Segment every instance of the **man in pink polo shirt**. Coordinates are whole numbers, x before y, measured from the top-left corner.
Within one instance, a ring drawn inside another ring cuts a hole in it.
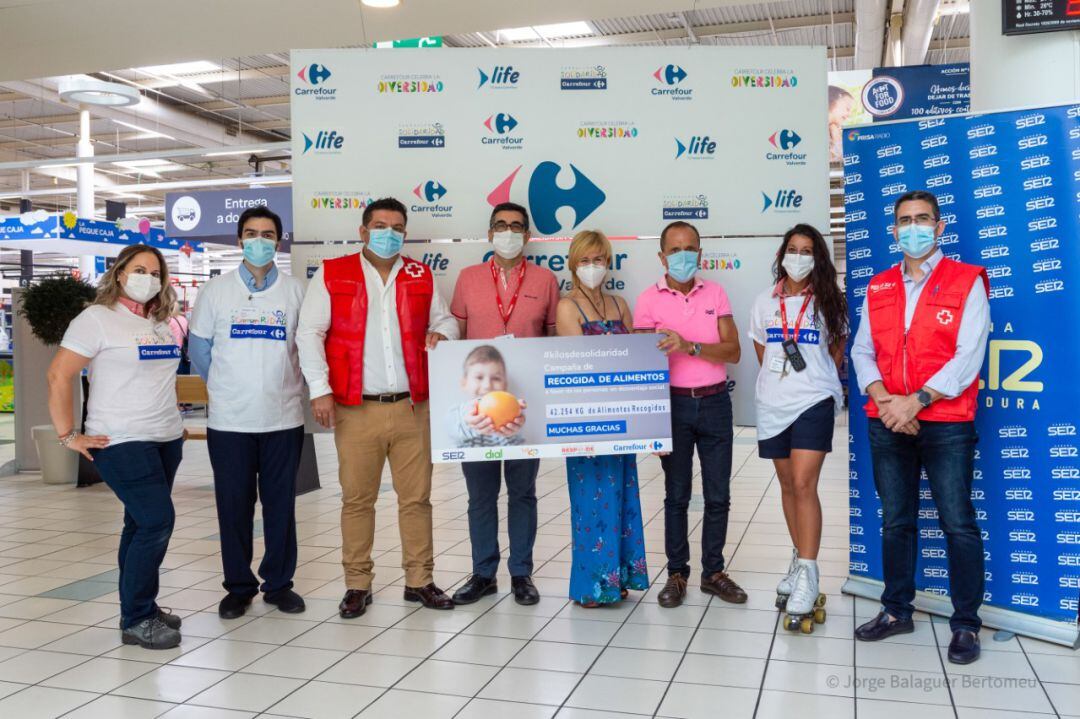
[[[666,270],[665,277],[639,295],[634,312],[634,330],[664,334],[658,346],[669,355],[673,451],[660,459],[665,475],[665,548],[670,576],[657,598],[661,607],[678,607],[684,601],[689,574],[688,507],[692,492],[693,457],[695,446],[699,456],[705,504],[702,535],[702,590],[731,603],[745,603],[747,595],[724,571],[723,553],[728,525],[733,436],[733,422],[725,363],[737,363],[740,358],[739,338],[726,292],[719,284],[696,277],[700,256],[700,236],[694,225],[679,220],[666,226],[661,235],[660,259]]]
[[[458,276],[450,310],[457,317],[463,339],[488,339],[501,336],[536,337],[554,333],[559,295],[558,283],[552,271],[525,260],[524,248],[529,238],[529,220],[526,208],[513,203],[501,203],[494,208],[489,223],[489,238],[495,251],[489,261],[463,269]],[[457,604],[469,604],[497,591],[496,574],[500,559],[498,536],[498,498],[504,473],[508,496],[509,570],[514,597],[519,604],[530,605],[539,602],[539,594],[531,579],[533,565],[532,554],[537,528],[536,479],[539,467],[539,459],[462,462],[469,498],[468,517],[472,552],[473,574],[452,597]],[[465,428],[470,434],[470,446],[504,446],[511,438],[496,431]]]

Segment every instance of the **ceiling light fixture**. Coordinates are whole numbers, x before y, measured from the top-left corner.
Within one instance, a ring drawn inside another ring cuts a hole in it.
[[[523,42],[541,39],[556,39],[594,35],[595,32],[588,22],[582,21],[569,22],[514,28],[502,29],[497,31],[497,36],[509,42]]]
[[[148,129],[134,124],[119,120],[113,119],[113,123],[134,130],[142,134],[134,139],[141,139],[162,138],[176,141],[176,138],[172,136],[153,130]]]
[[[361,0],[362,5],[369,7],[382,9],[395,7],[400,4],[400,0]]]
[[[235,150],[233,151],[228,151],[210,152],[204,153],[203,157],[217,157],[228,156],[247,155],[256,154],[263,151],[261,150]]]
[[[177,63],[133,68],[136,72],[142,72],[148,74],[173,75],[183,75],[202,74],[221,71],[223,69],[218,65],[208,61],[193,61]]]
[[[63,100],[76,104],[118,107],[137,105],[141,100],[141,95],[137,89],[126,85],[101,81],[85,76],[69,76],[60,79],[58,86],[58,93]]]

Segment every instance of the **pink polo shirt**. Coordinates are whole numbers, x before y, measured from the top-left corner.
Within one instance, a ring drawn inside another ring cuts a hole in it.
[[[718,319],[732,316],[732,309],[726,293],[722,286],[712,281],[696,278],[693,288],[685,295],[668,287],[665,277],[642,292],[634,308],[634,326],[636,330],[657,331],[664,329],[672,330],[688,341],[711,345],[720,341]],[[692,357],[683,353],[674,353],[669,356],[671,386],[693,388],[707,386],[725,382],[727,378],[726,367],[723,363],[715,364],[699,357]]]
[[[506,272],[496,265],[498,281],[492,281],[492,261],[464,268],[458,276],[450,309],[455,318],[466,322],[466,336],[462,339],[488,339],[507,334],[517,337],[541,337],[546,335],[547,328],[555,326],[559,292],[558,281],[551,271],[528,261],[516,304],[505,325],[498,309],[496,291],[505,311],[509,310],[511,301],[518,287],[519,265]]]

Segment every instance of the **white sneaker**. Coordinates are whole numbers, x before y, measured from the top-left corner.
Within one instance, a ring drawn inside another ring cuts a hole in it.
[[[792,593],[788,599],[786,609],[788,615],[807,615],[813,612],[819,593],[819,574],[817,565],[815,560],[807,560],[799,559],[793,584]]]

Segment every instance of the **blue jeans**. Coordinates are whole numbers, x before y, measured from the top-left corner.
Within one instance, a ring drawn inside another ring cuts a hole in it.
[[[173,529],[175,517],[171,496],[171,488],[182,457],[182,438],[166,442],[129,441],[90,452],[103,479],[124,505],[124,523],[118,552],[121,628],[126,629],[155,615],[158,609],[156,602],[159,586],[159,570],[166,553]]]
[[[499,515],[498,502],[504,469],[508,498],[508,528],[510,548],[508,567],[511,576],[531,576],[533,568],[532,553],[537,531],[537,512],[536,479],[539,467],[539,459],[475,462],[463,462],[462,467],[469,496],[468,509],[469,530],[472,549],[473,574],[490,579],[496,575],[500,559],[498,537]]]
[[[704,509],[702,540],[702,576],[707,577],[724,569],[723,551],[725,546],[730,504],[730,483],[732,462],[733,430],[732,405],[727,391],[701,398],[671,395],[671,411],[673,451],[660,459],[665,475],[665,547],[669,574],[689,575],[688,509],[692,493],[693,455],[696,446],[701,468]]]
[[[253,597],[261,588],[251,569],[253,554],[253,521],[257,497],[261,501],[265,550],[259,569],[263,593],[292,588],[297,561],[297,542],[295,516],[296,479],[304,437],[303,426],[285,430],[259,433],[241,433],[207,429],[207,444],[213,472],[224,576],[223,586],[229,593]]]
[[[973,422],[922,422],[918,435],[914,436],[892,432],[878,419],[870,418],[869,435],[875,485],[883,507],[882,539],[884,586],[881,603],[890,615],[903,620],[910,618],[914,609],[916,563],[918,554],[917,516],[919,505],[920,468],[925,468],[938,514],[939,525],[946,537],[950,591],[954,611],[950,620],[950,629],[978,631],[981,626],[978,610],[982,602],[985,580],[983,543],[971,497],[975,450],[978,439]]]

